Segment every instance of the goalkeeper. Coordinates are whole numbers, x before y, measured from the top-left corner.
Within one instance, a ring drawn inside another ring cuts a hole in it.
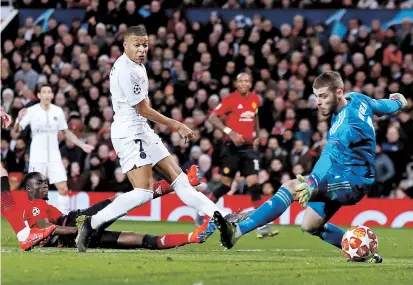
[[[226,248],[231,248],[241,236],[279,217],[290,205],[294,200],[298,200],[302,207],[306,208],[302,224],[302,230],[319,237],[326,242],[341,249],[341,240],[345,231],[327,221],[344,205],[354,205],[361,199],[374,182],[375,172],[374,164],[376,144],[375,131],[373,123],[373,115],[381,116],[394,113],[407,106],[407,102],[402,94],[391,94],[389,99],[374,100],[362,94],[353,92],[344,95],[344,84],[340,75],[335,72],[325,72],[316,78],[313,85],[313,90],[318,99],[318,109],[323,117],[331,117],[331,126],[329,130],[327,142],[319,159],[310,175],[306,177],[299,175],[295,179],[283,184],[275,195],[243,221],[238,223],[230,223],[224,220],[219,213],[214,213],[214,220],[221,232],[221,242]],[[375,254],[372,261],[380,263],[382,259],[379,255]]]

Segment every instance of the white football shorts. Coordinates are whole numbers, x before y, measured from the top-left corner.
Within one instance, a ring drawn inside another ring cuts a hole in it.
[[[29,162],[29,172],[38,172],[42,174],[48,178],[50,184],[55,184],[55,183],[67,181],[67,175],[62,161],[58,162],[43,163],[33,162]]]
[[[162,142],[159,136],[150,129],[149,131],[123,138],[112,138],[112,144],[119,158],[121,167],[123,173],[126,173],[135,167],[133,166],[140,167],[146,165],[151,165],[153,166],[166,157],[171,156],[168,150]]]

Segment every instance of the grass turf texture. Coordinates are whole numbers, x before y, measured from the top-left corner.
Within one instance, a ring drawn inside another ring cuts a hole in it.
[[[217,284],[239,285],[248,284],[376,284],[413,284],[413,259],[412,254],[413,238],[411,229],[399,229],[373,228],[379,239],[379,248],[384,260],[384,264],[369,264],[347,263],[342,252],[316,238],[301,232],[298,227],[279,227],[280,236],[259,240],[255,238],[255,232],[243,237],[232,250],[224,250],[219,244],[217,232],[206,243],[199,245],[189,245],[176,249],[159,251],[141,250],[90,250],[86,253],[78,253],[73,249],[35,249],[30,252],[21,252],[11,229],[3,218],[1,228],[1,243],[2,247],[1,262],[1,284],[29,284],[33,285],[60,284],[85,284],[90,285],[101,284],[196,284],[200,285]],[[188,223],[133,222],[118,221],[110,229],[123,230],[154,234],[188,232],[193,229],[193,225]]]

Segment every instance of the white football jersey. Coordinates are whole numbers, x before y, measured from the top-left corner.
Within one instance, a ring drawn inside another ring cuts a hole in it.
[[[144,131],[143,125],[147,125],[147,119],[140,115],[134,107],[143,100],[148,99],[148,77],[144,64],[138,64],[129,59],[124,53],[115,62],[110,73],[110,88],[112,104],[114,112],[114,120],[111,127],[111,138],[122,138],[141,133]]]
[[[61,162],[61,157],[58,140],[58,131],[67,129],[68,127],[63,110],[58,106],[51,104],[47,111],[42,108],[39,103],[33,106],[28,108],[26,114],[19,123],[19,124],[23,129],[30,125],[32,134],[32,141],[30,147],[30,162],[42,163],[57,162]]]

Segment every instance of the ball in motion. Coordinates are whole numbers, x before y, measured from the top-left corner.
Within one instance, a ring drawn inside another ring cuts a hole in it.
[[[354,226],[347,230],[342,239],[341,245],[344,252],[348,259],[357,261],[366,260],[372,257],[374,253],[376,253],[378,249],[378,239],[375,233],[369,228],[365,226]]]

